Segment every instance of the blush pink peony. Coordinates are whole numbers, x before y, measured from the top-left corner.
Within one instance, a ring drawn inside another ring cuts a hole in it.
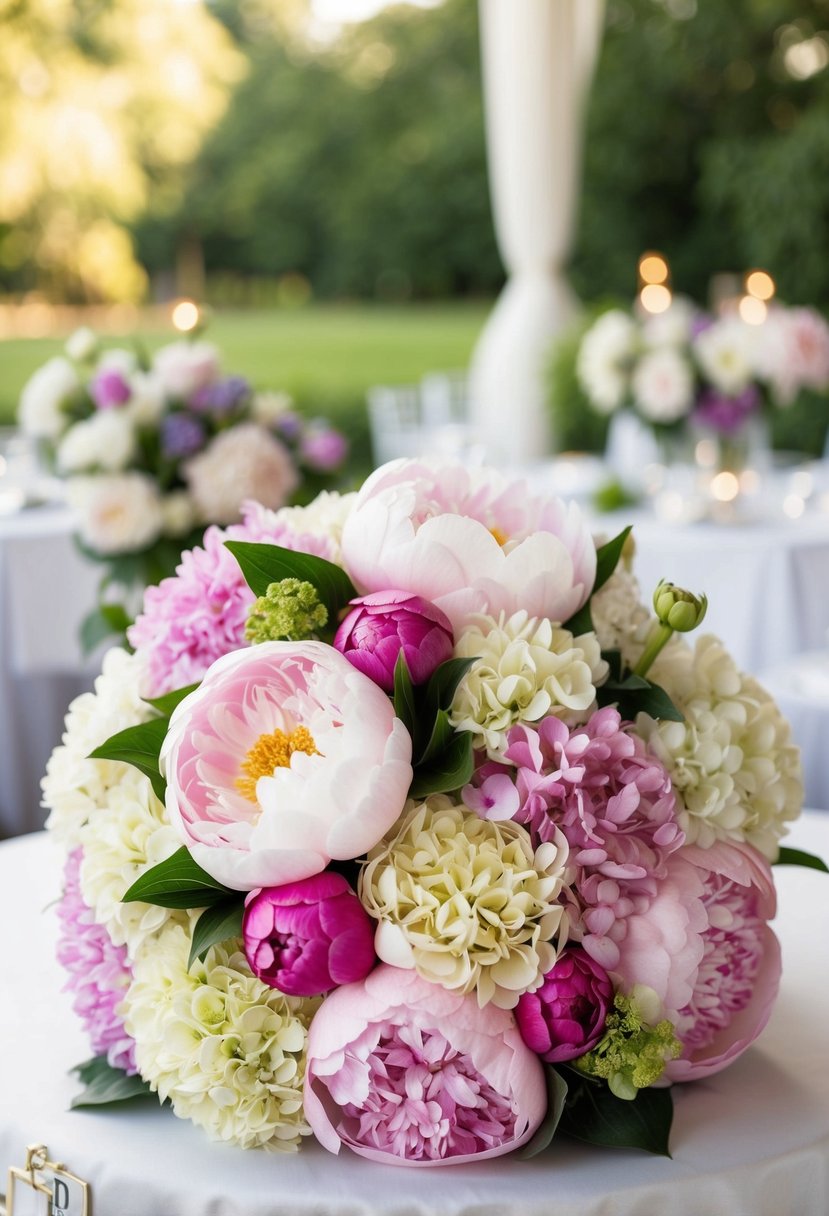
[[[345,566],[359,590],[369,593],[393,587],[425,597],[445,612],[457,633],[473,613],[510,614],[524,608],[529,615],[564,622],[587,601],[595,578],[596,552],[588,524],[576,504],[531,494],[524,482],[509,482],[493,470],[400,459],[380,468],[364,483],[344,530],[342,546]]]
[[[171,821],[199,865],[226,886],[238,890],[277,886],[320,872],[330,860],[353,858],[369,850],[395,822],[403,808],[411,779],[411,739],[386,695],[333,648],[317,641],[264,643],[226,655],[211,666],[199,688],[184,699],[174,711],[159,760],[167,782],[167,808]]]
[[[541,1063],[522,1040],[512,1014],[490,1004],[480,1009],[474,995],[463,996],[428,983],[415,973],[381,965],[361,983],[340,988],[327,998],[313,1019],[309,1032],[304,1101],[306,1116],[319,1142],[336,1154],[343,1143],[360,1155],[384,1164],[434,1166],[484,1159],[509,1152],[525,1143],[540,1124],[547,1106]]]

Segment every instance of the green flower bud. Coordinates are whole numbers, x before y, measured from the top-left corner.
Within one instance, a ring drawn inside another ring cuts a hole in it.
[[[614,1010],[608,1016],[602,1038],[593,1050],[573,1061],[573,1066],[587,1075],[607,1080],[610,1089],[617,1097],[628,1100],[635,1098],[638,1090],[653,1085],[663,1073],[666,1063],[681,1054],[682,1044],[676,1036],[673,1024],[666,1018],[651,1026],[646,1019],[646,1001],[640,1002],[635,993],[628,996],[617,994],[614,999]]]
[[[316,637],[328,622],[328,610],[321,602],[316,588],[310,583],[293,578],[287,578],[270,584],[265,595],[258,598],[250,609],[245,628],[245,638],[253,644],[267,641],[280,640],[298,641]]]
[[[653,605],[659,622],[678,632],[688,632],[696,628],[702,621],[706,615],[708,599],[705,594],[697,596],[665,580],[660,580],[653,594]]]

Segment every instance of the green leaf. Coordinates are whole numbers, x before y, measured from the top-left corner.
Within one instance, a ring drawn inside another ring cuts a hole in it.
[[[774,865],[794,865],[814,869],[821,872],[829,873],[829,868],[823,860],[817,856],[804,851],[783,846],[780,850]]]
[[[156,698],[145,698],[144,700],[160,712],[164,717],[169,718],[174,710],[182,700],[199,687],[199,683],[195,683],[188,686],[175,690]]]
[[[423,799],[431,794],[454,792],[470,781],[474,769],[473,746],[473,737],[470,731],[455,732],[446,749],[426,765],[416,768],[409,792],[410,797]]]
[[[258,596],[265,595],[270,584],[286,578],[295,578],[313,584],[329,614],[329,622],[335,624],[340,609],[356,596],[357,592],[347,574],[339,567],[317,556],[294,551],[270,544],[260,544],[238,541],[225,541],[226,546],[234,555],[251,590]]]
[[[395,713],[403,722],[413,739],[418,726],[418,715],[414,689],[406,661],[401,647],[394,669],[394,684],[393,701]]]
[[[526,1160],[536,1156],[547,1148],[553,1139],[563,1112],[568,1092],[568,1084],[558,1071],[549,1065],[544,1065],[545,1081],[547,1092],[547,1112],[541,1124],[532,1137],[517,1155],[518,1159]]]
[[[107,603],[96,607],[85,616],[80,626],[80,639],[83,652],[86,656],[94,651],[102,641],[115,635],[123,637],[132,620],[121,604]]]
[[[449,746],[454,735],[455,731],[450,722],[448,713],[443,709],[439,709],[435,718],[431,735],[424,749],[417,759],[417,765],[423,765],[428,764],[442,754]]]
[[[587,633],[592,632],[594,629],[589,599],[575,614],[564,623],[562,627],[572,633],[574,637]]]
[[[591,594],[595,594],[608,580],[614,572],[619,561],[626,541],[633,528],[629,525],[622,530],[617,536],[597,549],[597,563],[596,574]]]
[[[70,1105],[72,1109],[102,1105],[150,1096],[154,1096],[148,1084],[139,1075],[129,1076],[121,1070],[112,1067],[108,1062],[106,1056],[102,1055],[91,1059],[77,1066],[69,1071],[77,1074],[84,1085],[84,1089],[72,1098]]]
[[[235,898],[223,900],[205,909],[194,926],[190,953],[188,961],[188,971],[197,958],[203,960],[209,948],[213,945],[241,935],[244,910],[244,896],[239,893]]]
[[[195,862],[188,850],[183,846],[168,858],[149,869],[135,881],[122,898],[123,902],[139,901],[170,908],[186,909],[212,906],[238,894],[215,880]]]
[[[113,760],[130,764],[149,777],[157,797],[164,802],[166,785],[159,771],[159,756],[161,747],[167,732],[168,724],[165,719],[158,718],[121,731],[112,736],[90,753],[90,758]]]
[[[663,688],[642,677],[631,674],[621,681],[610,680],[597,689],[597,701],[600,707],[616,704],[623,719],[633,721],[639,712],[645,712],[655,719],[662,720],[684,721],[684,717]]]
[[[434,704],[435,713],[440,709],[449,710],[458,686],[469,669],[477,660],[473,658],[454,658],[446,661],[436,668],[427,683],[425,696],[427,708]]]
[[[559,1125],[560,1132],[589,1143],[612,1147],[632,1147],[669,1157],[669,1137],[673,1112],[673,1107],[670,1089],[645,1088],[639,1091],[635,1099],[628,1101],[616,1097],[606,1085],[596,1086],[588,1083],[580,1084],[574,1078],[570,1083],[570,1090]]]

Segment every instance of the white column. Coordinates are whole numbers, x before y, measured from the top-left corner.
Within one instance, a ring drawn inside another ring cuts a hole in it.
[[[594,64],[603,17],[603,0],[479,0],[489,178],[497,239],[509,278],[473,352],[470,370],[471,408],[474,422],[492,463],[517,466],[547,455],[553,446],[546,400],[545,372],[553,338],[573,319],[577,303],[562,270],[571,246],[579,175],[583,102]]]

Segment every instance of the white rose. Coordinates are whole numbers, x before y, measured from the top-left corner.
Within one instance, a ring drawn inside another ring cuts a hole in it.
[[[632,381],[633,396],[640,414],[652,422],[668,424],[679,420],[689,412],[693,397],[693,376],[688,362],[675,350],[668,346],[645,354],[637,364]]]
[[[117,372],[127,380],[137,368],[137,357],[134,351],[123,348],[111,348],[102,352],[95,369],[96,373],[107,372]]]
[[[190,496],[184,489],[166,494],[161,502],[164,535],[178,537],[186,535],[195,525],[197,518],[195,508]]]
[[[65,428],[67,420],[63,410],[66,401],[81,388],[78,375],[71,363],[63,357],[56,357],[51,359],[34,373],[22,390],[18,414],[20,424],[24,432],[29,435],[54,440],[58,438]]]
[[[137,370],[129,378],[131,397],[123,412],[139,427],[156,425],[164,412],[166,401],[163,386],[158,376],[153,373]]]
[[[74,331],[68,339],[65,345],[66,354],[72,359],[78,361],[85,361],[92,358],[98,349],[98,340],[96,334],[91,328],[84,326]]]
[[[80,537],[86,545],[99,554],[108,555],[138,551],[145,548],[157,539],[163,529],[163,517],[160,498],[155,482],[145,475],[137,472],[129,472],[124,474],[70,479],[67,488],[67,499],[78,515]]]
[[[736,395],[745,389],[752,378],[754,366],[754,349],[757,337],[757,328],[749,326],[738,317],[729,317],[715,322],[696,337],[694,345],[694,350],[702,371],[715,388],[728,395]]]
[[[57,451],[57,468],[64,473],[74,473],[92,469],[100,469],[110,472],[117,472],[125,468],[133,456],[135,448],[135,437],[132,423],[123,411],[109,410],[97,412],[89,418],[77,423],[68,430],[61,441]]]
[[[623,402],[628,387],[628,369],[637,347],[638,329],[631,317],[620,310],[614,309],[604,313],[584,336],[577,356],[577,375],[594,408],[600,413],[608,414],[616,410]]]
[[[198,389],[210,384],[218,377],[220,369],[220,358],[218,350],[211,344],[203,341],[180,341],[163,347],[157,351],[153,359],[153,368],[165,392],[172,397],[188,398]]]

